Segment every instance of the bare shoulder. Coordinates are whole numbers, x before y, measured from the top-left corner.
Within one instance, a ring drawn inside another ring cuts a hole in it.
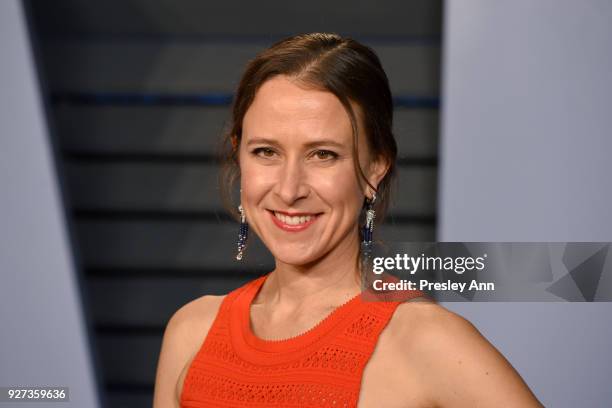
[[[177,310],[169,320],[164,333],[164,341],[166,337],[175,339],[193,354],[198,351],[193,348],[199,347],[206,336],[216,316],[220,306],[225,296],[208,295],[204,295],[187,303]]]
[[[215,295],[204,295],[185,304],[175,312],[169,321],[166,329],[188,325],[191,329],[196,325],[200,327],[210,326],[214,320],[221,304],[226,295],[219,296]]]
[[[204,340],[216,316],[220,306],[225,296],[206,295],[193,300],[179,308],[168,321],[164,332],[161,349],[158,361],[154,393],[154,408],[161,407],[178,407],[179,395],[187,368]]]
[[[434,302],[404,302],[398,306],[388,326],[392,347],[405,365],[409,366],[409,371],[419,373],[432,400],[439,407],[451,406],[456,407],[501,406],[510,407],[541,407],[541,405],[517,372],[508,361],[478,330],[472,323],[455,313]]]
[[[385,337],[389,339],[394,349],[402,350],[402,354],[409,356],[413,353],[417,354],[422,351],[420,347],[426,347],[430,344],[431,338],[436,338],[438,342],[441,337],[437,330],[451,330],[447,324],[450,322],[455,325],[470,324],[466,320],[432,301],[425,300],[424,298],[417,298],[400,304],[396,309],[384,332]]]
[[[414,352],[437,351],[436,355],[440,355],[441,351],[449,352],[460,340],[462,347],[482,346],[483,341],[488,343],[472,323],[455,313],[432,301],[412,301],[402,303],[398,306],[389,324],[389,328],[393,338],[404,345],[410,344],[410,348],[403,347],[408,352]]]

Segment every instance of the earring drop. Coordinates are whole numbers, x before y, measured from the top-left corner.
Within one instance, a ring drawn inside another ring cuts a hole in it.
[[[376,198],[376,193],[373,193],[372,199],[367,201],[366,221],[363,230],[363,240],[361,244],[362,253],[367,260],[370,257],[372,252],[372,240],[374,224],[375,215],[375,211],[373,208]]]
[[[246,247],[246,243],[248,236],[248,228],[249,230],[248,224],[246,220],[245,212],[241,204],[240,206],[239,204],[238,209],[240,212],[241,221],[240,223],[238,241],[237,243],[238,247],[238,252],[236,256],[236,260],[242,260],[243,258],[244,251]]]

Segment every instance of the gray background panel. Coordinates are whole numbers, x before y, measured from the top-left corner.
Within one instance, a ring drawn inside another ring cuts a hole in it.
[[[25,13],[20,0],[0,0],[0,88],[0,201],[0,360],[0,384],[4,387],[69,387],[70,402],[51,404],[57,407],[99,407],[97,381],[90,350],[90,341],[70,239],[52,146],[49,142],[49,135]],[[17,403],[0,403],[1,406],[42,407],[41,402],[21,402]]]
[[[438,239],[442,241],[612,241],[612,215],[609,209],[612,199],[609,177],[612,172],[611,152],[612,60],[612,3],[604,0],[575,1],[563,0],[451,1],[446,2],[445,19],[442,131],[441,135]],[[496,345],[522,375],[546,407],[601,407],[610,405],[612,397],[609,381],[612,377],[611,352],[610,303],[585,304],[575,303],[447,303],[447,307],[468,318]]]

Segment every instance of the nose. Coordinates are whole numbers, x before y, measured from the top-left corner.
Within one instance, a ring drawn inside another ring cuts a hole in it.
[[[310,189],[308,182],[307,171],[305,171],[304,164],[297,156],[289,159],[279,169],[278,183],[276,185],[276,193],[286,205],[290,206],[291,205],[300,199],[308,196]]]

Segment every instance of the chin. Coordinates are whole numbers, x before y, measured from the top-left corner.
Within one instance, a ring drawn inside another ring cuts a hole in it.
[[[295,256],[284,254],[273,254],[276,261],[291,265],[300,266],[306,265],[311,263],[317,259],[316,257],[307,257],[296,255]]]
[[[294,248],[290,249],[284,248],[276,248],[272,251],[271,251],[276,261],[281,262],[287,264],[299,266],[305,265],[311,263],[322,257],[315,254],[299,250]]]

